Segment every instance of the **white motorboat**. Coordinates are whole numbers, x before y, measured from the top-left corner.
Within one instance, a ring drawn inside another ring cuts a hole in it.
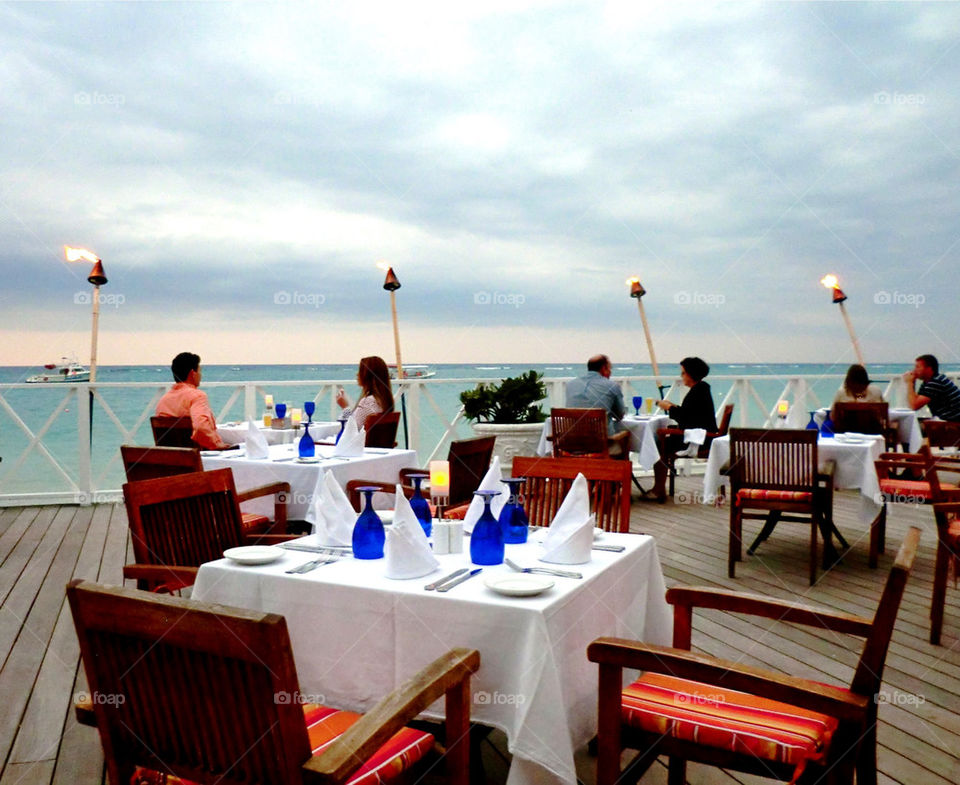
[[[59,363],[47,363],[42,372],[31,376],[26,379],[26,383],[53,383],[76,382],[90,382],[90,369],[82,365],[74,358],[63,357]]]

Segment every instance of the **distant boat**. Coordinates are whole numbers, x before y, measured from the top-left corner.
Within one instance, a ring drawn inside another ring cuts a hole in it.
[[[436,372],[430,369],[429,365],[403,365],[403,379],[421,379],[430,378],[436,376]],[[397,373],[397,368],[395,364],[390,364],[388,367],[391,380],[395,380],[398,378]]]
[[[82,365],[74,358],[63,357],[59,363],[49,363],[44,366],[44,371],[26,378],[26,383],[53,383],[76,382],[90,382],[90,369]]]

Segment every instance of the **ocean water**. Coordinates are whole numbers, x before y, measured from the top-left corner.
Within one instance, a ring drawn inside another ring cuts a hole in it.
[[[78,478],[78,398],[67,394],[78,385],[8,387],[22,382],[38,368],[0,367],[0,494],[69,491]],[[91,466],[96,491],[118,489],[124,480],[118,449],[121,443],[152,444],[149,422],[153,399],[172,383],[168,366],[107,366],[98,368],[98,387],[92,411]],[[317,395],[319,381],[341,381],[356,401],[355,365],[204,365],[202,386],[221,421],[243,419],[243,395],[235,395],[237,386],[245,382],[299,381],[304,383],[270,389],[269,384],[259,385],[261,392],[272,392],[276,400],[297,406]],[[734,381],[723,377],[754,377],[751,384],[769,412],[791,376],[806,376],[819,403],[830,403],[847,366],[812,364],[714,364],[709,378],[717,405]],[[426,460],[459,407],[459,393],[474,386],[474,382],[429,384],[430,395],[445,417],[441,418],[426,399],[420,402],[420,461]],[[436,379],[497,379],[534,369],[553,379],[580,375],[585,368],[582,362],[546,364],[432,364]],[[910,363],[869,364],[870,376],[882,384],[911,367]],[[649,365],[615,365],[614,376],[652,376]],[[632,381],[627,403],[632,395],[658,397],[653,381]],[[765,413],[752,401],[748,410],[748,424],[761,425]],[[663,363],[660,374],[666,383],[679,376],[679,365]],[[315,420],[329,419],[331,406],[327,398],[318,401]],[[459,423],[455,436],[463,439],[471,435],[469,423]],[[147,383],[147,387],[109,386],[125,382]],[[41,435],[38,445],[21,457],[35,436]],[[59,468],[42,453],[44,449],[56,458]],[[942,368],[947,372],[960,370],[960,364]],[[18,419],[35,435],[28,437]]]

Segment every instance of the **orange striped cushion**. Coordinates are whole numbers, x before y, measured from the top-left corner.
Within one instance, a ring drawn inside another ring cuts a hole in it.
[[[622,697],[622,719],[626,725],[651,733],[697,742],[704,745],[795,766],[797,776],[809,760],[817,761],[824,758],[838,723],[834,718],[761,697],[659,674],[647,673],[624,690]]]
[[[812,500],[813,494],[809,492],[766,489],[758,489],[748,488],[739,490],[737,496],[737,503],[739,504],[746,500],[759,500],[793,502],[808,502]]]
[[[434,738],[431,734],[409,728],[403,728],[391,737],[370,759],[366,761],[348,781],[348,785],[384,785],[392,782],[422,758],[433,746]],[[357,721],[363,715],[330,708],[317,704],[304,704],[303,708],[311,749],[314,754],[319,753]],[[199,785],[191,781],[141,768],[131,777],[131,785]]]
[[[931,502],[932,496],[930,485],[927,481],[917,480],[893,479],[884,479],[879,481],[882,495],[893,497],[896,502],[896,497],[909,497]],[[940,489],[948,491],[957,490],[957,485],[942,483]]]
[[[242,513],[242,530],[244,534],[262,534],[268,531],[271,523],[270,519],[266,516],[260,515],[253,513]]]

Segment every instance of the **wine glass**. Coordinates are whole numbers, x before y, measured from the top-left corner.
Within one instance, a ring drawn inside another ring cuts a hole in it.
[[[382,521],[372,507],[372,494],[380,490],[379,486],[362,486],[356,489],[365,495],[365,507],[358,517],[352,535],[352,545],[354,557],[358,559],[379,559],[384,557],[385,532]]]
[[[504,545],[501,525],[493,515],[491,509],[491,502],[494,497],[500,495],[500,491],[478,491],[473,492],[475,496],[479,496],[483,499],[484,505],[483,513],[475,525],[470,537],[471,541],[470,547],[471,561],[476,564],[487,565],[494,565],[503,563],[504,555]]]
[[[285,417],[287,408],[286,404],[280,403],[275,403],[275,409],[276,417],[282,421]]]
[[[639,410],[643,403],[643,397],[638,395],[632,397],[632,402],[636,411],[636,415],[639,416]]]
[[[303,405],[303,411],[307,414],[308,418],[308,423],[312,423],[312,416],[315,411],[315,401],[306,401]]]

